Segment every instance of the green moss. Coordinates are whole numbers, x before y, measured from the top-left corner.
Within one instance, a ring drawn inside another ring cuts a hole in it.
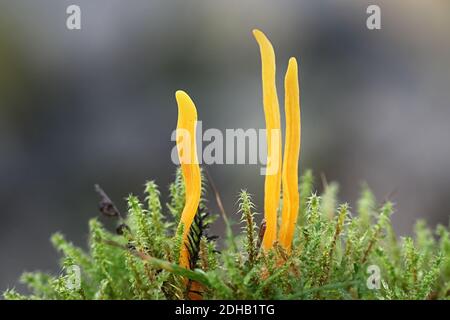
[[[25,273],[20,280],[28,286],[31,295],[23,295],[9,289],[3,294],[5,299],[186,299],[189,295],[185,279],[201,283],[203,299],[450,299],[450,241],[449,228],[441,225],[434,231],[428,228],[423,220],[417,223],[414,237],[398,238],[394,233],[389,219],[394,210],[392,203],[388,202],[379,205],[368,187],[364,186],[357,207],[357,214],[352,215],[349,204],[338,205],[338,184],[329,183],[322,196],[314,192],[313,177],[309,170],[300,180],[301,203],[298,223],[291,255],[276,244],[273,250],[265,254],[260,249],[261,229],[255,223],[255,207],[248,192],[243,190],[239,195],[237,212],[241,215],[242,233],[233,235],[227,218],[225,246],[219,254],[215,240],[206,234],[206,228],[217,215],[205,213],[207,209],[203,200],[197,218],[190,231],[189,251],[195,259],[191,261],[191,270],[182,268],[177,264],[181,247],[182,231],[177,225],[184,205],[184,188],[179,170],[169,190],[170,197],[166,215],[160,202],[160,194],[153,180],[146,184],[144,202],[132,195],[128,197],[128,216],[113,215],[111,219],[118,219],[118,232],[109,232],[96,218],[90,221],[89,253],[76,247],[58,233],[52,236],[52,243],[61,254],[61,274]],[[367,284],[374,279],[371,270],[379,270],[379,288]],[[79,267],[81,279],[73,269],[74,265]]]

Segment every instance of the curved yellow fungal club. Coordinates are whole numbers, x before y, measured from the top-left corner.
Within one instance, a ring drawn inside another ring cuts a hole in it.
[[[201,193],[201,175],[197,157],[196,142],[196,131],[197,111],[195,105],[189,96],[183,91],[176,91],[176,99],[178,106],[178,119],[176,133],[176,141],[178,154],[182,171],[186,194],[185,205],[181,214],[180,225],[183,225],[183,245],[181,249],[179,263],[182,267],[189,268],[189,252],[186,245],[190,228],[198,209]]]
[[[262,70],[262,80],[263,102],[267,133],[266,131],[267,143],[267,169],[265,179],[264,204],[264,215],[266,223],[266,230],[263,238],[262,245],[266,251],[272,248],[277,236],[277,212],[279,204],[281,184],[281,135],[279,105],[278,100],[275,79],[276,71],[274,50],[270,42],[261,31],[254,29],[253,34],[259,46],[260,50]]]
[[[279,237],[280,243],[285,250],[290,252],[299,210],[298,172],[298,165],[301,143],[301,125],[300,102],[300,96],[298,78],[298,68],[296,58],[290,58],[285,77],[285,109],[286,123],[285,146],[283,160],[282,179],[283,197],[282,220]]]

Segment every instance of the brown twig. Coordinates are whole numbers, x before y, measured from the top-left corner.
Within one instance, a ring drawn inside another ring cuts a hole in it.
[[[391,201],[392,201],[392,200],[397,193],[399,189],[400,188],[396,187],[384,197],[384,202],[382,203],[385,203]]]
[[[259,251],[261,247],[262,241],[263,240],[266,229],[266,223],[265,219],[263,219],[260,226],[259,231],[257,246],[257,250]]]
[[[135,256],[151,264],[154,268],[159,269],[163,269],[169,272],[185,277],[194,281],[198,282],[203,285],[208,286],[210,285],[208,279],[204,275],[193,270],[187,269],[180,266],[176,264],[163,260],[156,258],[136,249],[131,249],[117,242],[111,240],[103,239],[102,241],[106,244],[120,248],[126,250]]]
[[[321,172],[320,175],[322,184],[324,189],[326,189],[328,186],[328,182],[326,176],[324,172]]]
[[[119,210],[118,209],[102,188],[97,184],[95,184],[95,191],[100,195],[101,199],[99,203],[99,208],[100,212],[106,216],[111,217],[117,217],[121,220],[123,220],[123,218]]]
[[[209,172],[204,166],[203,169],[205,172],[210,186],[215,196],[215,199],[220,212],[222,217],[227,224],[228,224],[228,220],[227,215],[224,208],[220,195],[212,178],[212,177]]]

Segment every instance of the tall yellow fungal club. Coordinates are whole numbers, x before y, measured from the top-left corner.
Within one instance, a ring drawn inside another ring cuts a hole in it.
[[[176,133],[176,141],[178,154],[185,186],[185,204],[181,216],[180,223],[183,227],[183,243],[180,254],[179,263],[183,268],[190,268],[190,259],[188,249],[186,245],[190,228],[198,209],[201,195],[201,175],[197,157],[196,142],[196,131],[197,111],[195,105],[189,96],[183,91],[176,91],[176,99],[178,106],[178,119]]]
[[[285,144],[283,160],[282,177],[283,198],[282,217],[282,223],[279,236],[279,241],[283,248],[290,252],[299,210],[298,172],[298,164],[300,152],[301,140],[301,125],[300,98],[298,78],[298,70],[296,58],[290,58],[287,71],[285,77],[285,111],[286,123]]]
[[[280,119],[279,106],[276,87],[276,77],[275,55],[274,50],[270,42],[264,34],[258,30],[253,30],[253,34],[259,46],[260,50],[262,70],[262,80],[263,102],[266,123],[267,157],[267,169],[265,177],[264,204],[264,215],[266,223],[266,228],[262,243],[263,248],[267,251],[272,247],[277,237],[277,214],[279,203],[281,188],[281,156],[282,148]]]

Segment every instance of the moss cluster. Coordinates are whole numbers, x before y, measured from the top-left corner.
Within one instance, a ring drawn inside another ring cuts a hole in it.
[[[337,196],[338,186],[334,183],[328,184],[320,197],[314,191],[312,172],[307,172],[300,180],[301,207],[292,252],[286,252],[279,244],[265,254],[261,248],[264,223],[258,228],[255,222],[255,207],[248,192],[240,192],[237,212],[241,215],[242,233],[234,235],[231,224],[225,215],[226,236],[224,248],[218,252],[215,238],[207,235],[207,226],[219,215],[209,214],[203,200],[189,234],[189,243],[182,244],[183,230],[177,226],[184,203],[184,188],[180,171],[169,188],[170,200],[164,211],[157,185],[153,182],[146,183],[144,202],[133,195],[128,196],[128,214],[124,218],[103,192],[101,210],[106,215],[117,219],[119,228],[114,232],[107,231],[96,218],[89,222],[90,232],[88,252],[72,245],[59,233],[52,236],[52,243],[61,254],[61,274],[56,276],[37,272],[24,274],[20,280],[30,288],[31,295],[22,295],[11,289],[4,293],[5,299],[268,299],[450,299],[450,236],[448,227],[438,226],[435,231],[430,230],[422,220],[417,223],[414,238],[396,236],[390,222],[393,206],[389,201],[378,205],[370,189],[364,186],[353,215],[348,204],[338,205]],[[191,260],[189,269],[181,268],[178,263],[181,245],[188,245]]]

